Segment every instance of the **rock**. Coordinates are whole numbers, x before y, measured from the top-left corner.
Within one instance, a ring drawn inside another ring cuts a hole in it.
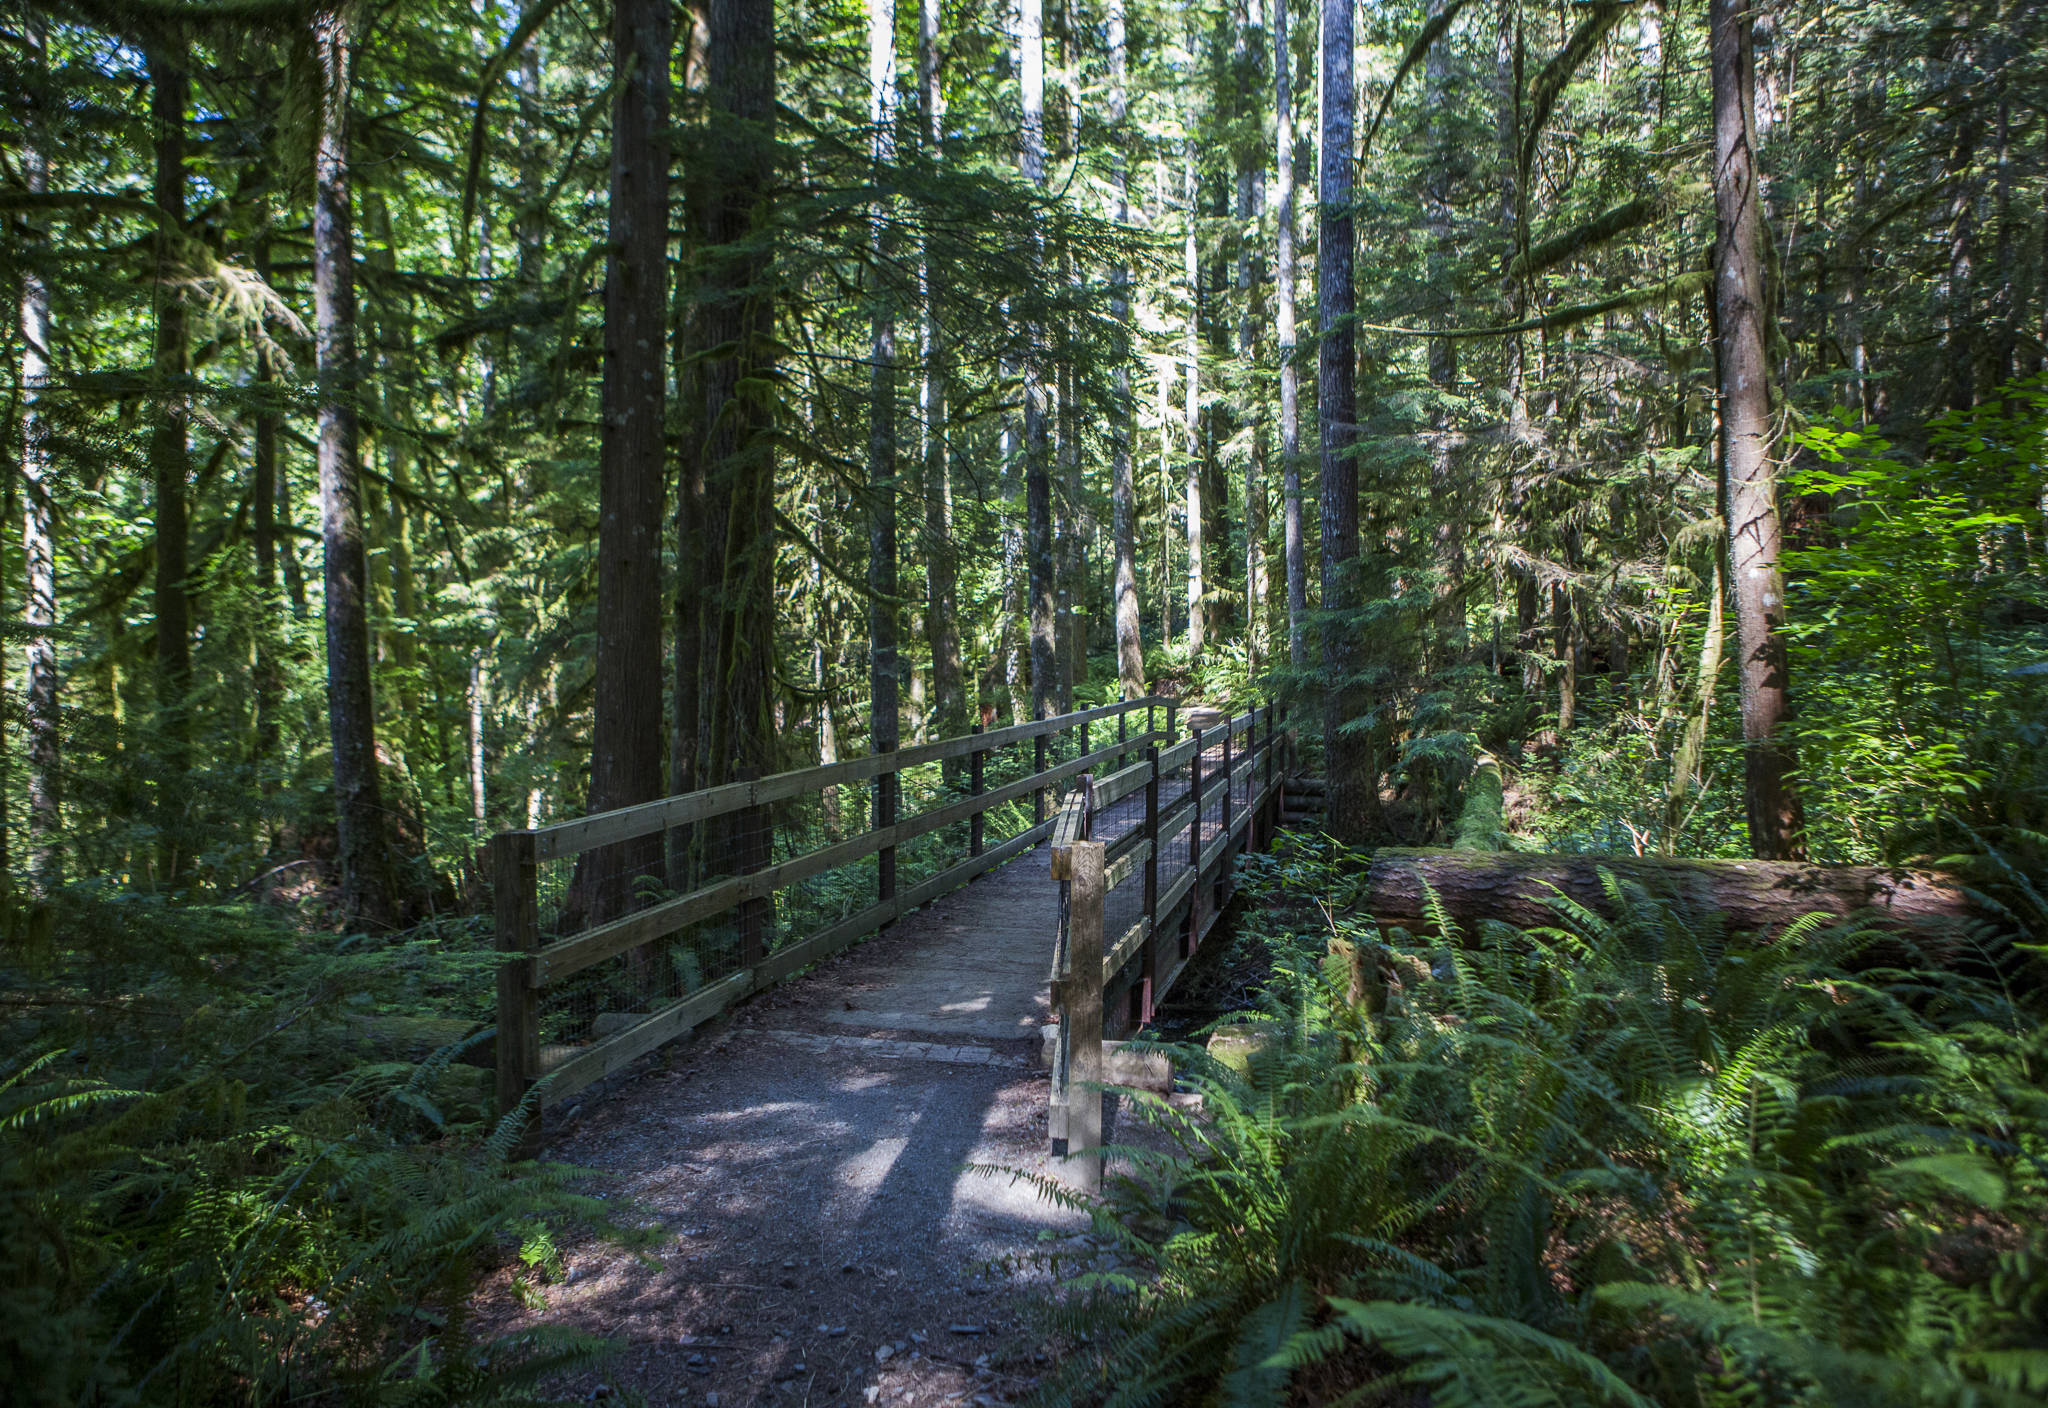
[[[953,1323],[948,1325],[948,1332],[959,1335],[979,1335],[985,1333],[985,1327],[979,1324],[967,1323]]]
[[[1272,1028],[1248,1025],[1238,1025],[1221,1029],[1209,1036],[1207,1050],[1211,1057],[1226,1067],[1243,1073],[1253,1058],[1274,1045],[1277,1034]]]
[[[653,1014],[645,1012],[606,1012],[597,1014],[592,1021],[591,1036],[593,1041],[602,1040],[629,1029],[648,1019]]]
[[[874,1353],[874,1358],[878,1365],[885,1363],[896,1353],[893,1345],[886,1343],[877,1347]]]

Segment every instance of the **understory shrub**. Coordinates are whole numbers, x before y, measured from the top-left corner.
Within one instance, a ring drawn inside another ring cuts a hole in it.
[[[0,976],[6,1045],[0,1063],[0,1379],[8,1402],[29,1405],[280,1403],[455,1404],[535,1401],[551,1376],[600,1354],[603,1342],[556,1332],[495,1337],[473,1332],[467,1309],[480,1278],[575,1223],[619,1234],[603,1201],[575,1189],[576,1169],[517,1157],[521,1118],[489,1124],[484,1072],[459,1063],[489,1032],[416,1014],[457,1011],[488,989],[492,958],[459,926],[378,941],[306,934],[249,908],[174,906],[114,887],[81,883],[43,898],[38,942],[16,943]]]
[[[1283,886],[1317,885],[1329,921],[1321,934],[1269,934],[1278,962],[1261,1011],[1236,1019],[1260,1035],[1242,1071],[1216,1063],[1199,1047],[1167,1047],[1202,1101],[1199,1113],[1138,1091],[1121,1098],[1158,1136],[1114,1151],[1124,1169],[1091,1212],[1125,1267],[1074,1282],[1056,1314],[1079,1348],[1044,1400],[1147,1404],[2021,1404],[2048,1394],[2048,1037],[2005,981],[2026,956],[1991,944],[1979,977],[1927,963],[1887,963],[1877,934],[1813,917],[1766,941],[1608,880],[1610,919],[1559,897],[1557,924],[1529,932],[1490,922],[1466,935],[1436,905],[1434,939],[1379,932],[1345,913],[1356,859],[1282,865]]]

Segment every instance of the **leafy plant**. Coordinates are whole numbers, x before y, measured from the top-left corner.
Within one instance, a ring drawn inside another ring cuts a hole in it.
[[[1435,939],[1386,934],[1332,906],[1323,933],[1284,936],[1245,1068],[1221,1066],[1201,1047],[1170,1048],[1202,1111],[1132,1091],[1122,1097],[1166,1142],[1116,1150],[1124,1170],[1093,1214],[1134,1269],[1083,1279],[1057,1316],[1092,1342],[1046,1393],[1117,1405],[1318,1401],[1469,1403],[2020,1403],[2048,1376],[2048,1340],[2028,1276],[2048,1252],[2048,1101],[2040,1024],[1996,982],[1926,966],[1883,966],[1876,934],[1812,918],[1767,939],[1609,881],[1605,915],[1558,898],[1558,924],[1529,932],[1490,922],[1468,937],[1434,904]],[[1280,885],[1348,891],[1355,877],[1312,861],[1276,869]],[[1994,975],[2016,960],[1995,946],[1984,953]]]

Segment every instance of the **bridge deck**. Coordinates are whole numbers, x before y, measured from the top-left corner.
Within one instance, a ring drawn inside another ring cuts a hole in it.
[[[597,1245],[571,1251],[569,1283],[550,1289],[544,1311],[498,1307],[501,1322],[571,1324],[626,1339],[632,1348],[604,1377],[656,1401],[722,1404],[1003,1401],[1026,1390],[1037,1371],[1020,1291],[1109,1261],[1077,1214],[1044,1201],[1030,1183],[968,1171],[971,1164],[1057,1177],[1047,1140],[1046,1077],[1038,1059],[1059,893],[1044,846],[901,919],[889,931],[735,1010],[726,1031],[658,1052],[654,1070],[594,1102],[555,1135],[548,1155],[610,1175],[620,1192],[663,1222],[653,1264]],[[1145,821],[1140,794],[1097,815],[1094,838],[1110,843]],[[1221,795],[1204,808],[1204,842],[1221,828]],[[1186,778],[1162,781],[1162,815],[1185,790]],[[1184,831],[1160,884],[1186,860]]]

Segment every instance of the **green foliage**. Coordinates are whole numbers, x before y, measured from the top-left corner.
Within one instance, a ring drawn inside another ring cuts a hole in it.
[[[1194,1048],[1170,1048],[1201,1112],[1131,1091],[1121,1097],[1160,1136],[1128,1147],[1094,1223],[1138,1269],[1082,1280],[1058,1313],[1091,1340],[1044,1395],[1113,1405],[1298,1402],[1477,1404],[2021,1403],[2048,1375],[2039,1272],[2048,1246],[2048,1034],[1995,978],[2017,960],[2009,950],[1986,950],[1988,979],[1883,958],[1873,933],[1810,919],[1765,942],[1608,880],[1606,916],[1558,898],[1558,924],[1525,933],[1491,921],[1468,937],[1432,902],[1438,939],[1386,935],[1346,916],[1357,858],[1336,853],[1275,866],[1275,897],[1328,899],[1324,932],[1273,936],[1277,976],[1252,1024],[1266,1038],[1241,1072]]]
[[[420,1038],[408,1013],[477,989],[493,960],[456,932],[387,940],[308,938],[248,910],[180,907],[101,885],[75,885],[48,897],[50,939],[16,953],[7,977],[0,1118],[0,1372],[18,1403],[274,1403],[303,1398],[382,1404],[529,1402],[544,1398],[546,1380],[603,1352],[603,1342],[557,1333],[492,1336],[473,1329],[470,1302],[480,1277],[515,1256],[545,1275],[557,1237],[572,1224],[617,1232],[606,1204],[575,1187],[581,1171],[514,1155],[526,1111],[492,1126],[484,1072],[458,1063],[488,1032],[399,1059]]]

